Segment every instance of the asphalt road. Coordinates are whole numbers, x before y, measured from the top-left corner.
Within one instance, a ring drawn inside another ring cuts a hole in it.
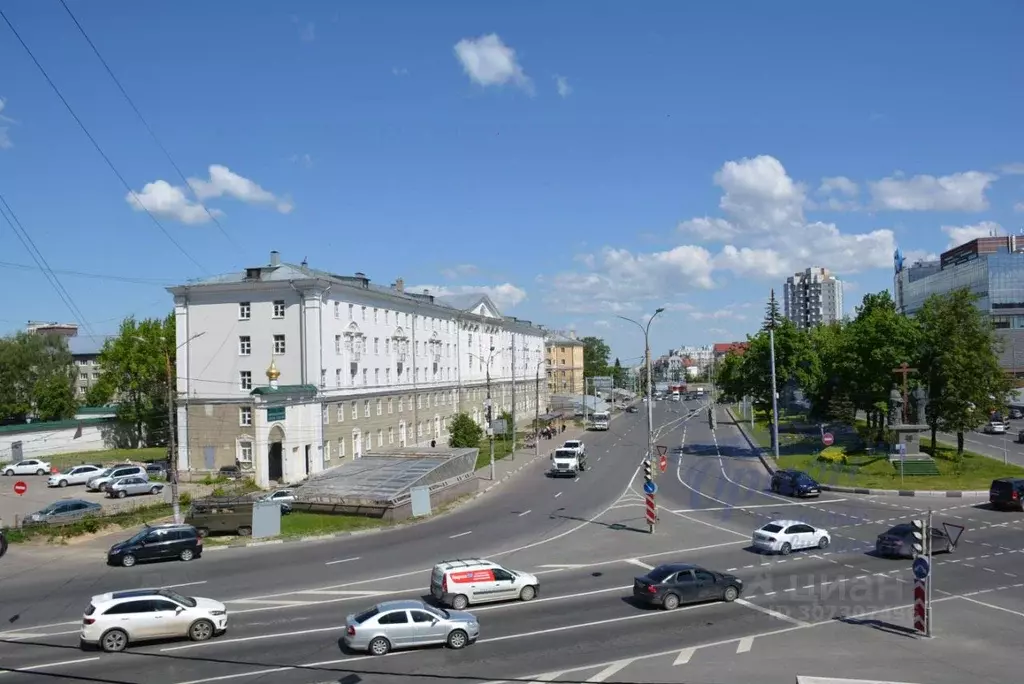
[[[798,502],[767,493],[767,476],[732,427],[709,430],[703,416],[683,423],[686,406],[658,405],[655,424],[667,424],[657,442],[673,448],[668,470],[657,477],[660,520],[654,535],[647,535],[638,480],[633,478],[645,438],[643,413],[614,421],[612,431],[586,436],[594,470],[577,482],[546,480],[542,464],[446,518],[402,531],[326,543],[219,552],[189,566],[196,594],[229,600],[229,633],[205,644],[177,642],[143,645],[117,656],[78,650],[75,624],[47,626],[40,613],[75,620],[90,592],[72,583],[66,591],[43,579],[15,578],[24,592],[41,592],[0,647],[0,667],[103,681],[172,684],[239,681],[308,684],[326,682],[494,681],[513,678],[591,681],[670,681],[707,682],[792,681],[795,674],[860,677],[861,672],[835,668],[830,660],[838,650],[847,669],[856,654],[871,659],[872,647],[904,654],[876,660],[895,672],[879,679],[923,681],[907,672],[919,665],[933,671],[941,658],[926,649],[903,647],[908,637],[888,624],[909,625],[912,580],[909,561],[874,558],[870,553],[876,535],[895,523],[920,515],[921,499],[829,496]],[[531,602],[473,607],[482,623],[481,641],[464,650],[426,649],[375,658],[345,652],[339,644],[345,615],[380,599],[423,596],[431,563],[451,550],[482,555],[532,543],[503,557],[511,567],[540,573],[541,596]],[[936,499],[935,520],[968,528],[954,554],[935,558],[934,583],[940,632],[959,643],[980,638],[986,625],[1003,625],[1024,617],[1023,515],[990,511],[970,500]],[[637,607],[628,600],[633,577],[667,560],[693,562],[739,575],[746,583],[741,602],[687,607],[671,613]],[[795,518],[832,531],[831,547],[781,558],[755,554],[747,547],[752,529],[777,516]],[[997,676],[989,647],[977,645],[980,661],[958,660],[981,681]],[[6,611],[20,593],[1,580],[0,603]],[[838,649],[826,630],[845,629],[849,646]],[[116,570],[120,588],[143,574]],[[0,676],[10,682],[36,681],[28,672]],[[968,609],[992,612],[991,620],[967,616]],[[871,613],[864,625],[848,618]]]

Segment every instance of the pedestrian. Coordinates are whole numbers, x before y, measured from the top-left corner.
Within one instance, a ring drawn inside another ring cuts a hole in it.
[[[430,444],[431,448],[435,448],[436,446],[436,440],[432,439]]]

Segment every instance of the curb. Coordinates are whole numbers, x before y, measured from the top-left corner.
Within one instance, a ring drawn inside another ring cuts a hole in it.
[[[862,488],[825,485],[820,485],[820,490],[829,492],[884,496],[935,498],[953,498],[988,497],[989,490],[975,490],[971,491],[957,490],[940,491],[936,490],[902,490]],[[770,476],[778,469],[772,457],[765,455],[764,449],[753,442],[743,427],[742,422],[737,420],[731,409],[726,405],[725,410],[750,446],[756,452],[759,459]]]

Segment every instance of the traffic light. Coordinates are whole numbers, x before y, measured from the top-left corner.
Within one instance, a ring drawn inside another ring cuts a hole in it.
[[[912,521],[912,555],[914,559],[924,555],[926,551],[926,544],[925,537],[924,522],[918,518]]]
[[[644,463],[644,477],[646,482],[653,482],[653,468],[652,461],[648,458]]]

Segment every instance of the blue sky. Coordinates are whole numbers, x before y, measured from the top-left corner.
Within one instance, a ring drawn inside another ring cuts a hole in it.
[[[0,6],[135,194],[130,195],[64,107],[5,24],[0,21],[0,190],[95,333],[112,332],[124,315],[159,316],[171,308],[163,285],[267,262],[270,249],[317,267],[442,290],[487,289],[507,314],[606,338],[624,360],[641,355],[642,339],[615,315],[642,318],[659,305],[669,309],[652,330],[654,348],[740,339],[756,327],[769,289],[806,266],[826,266],[848,281],[848,307],[891,282],[892,249],[898,244],[913,259],[998,227],[1015,233],[1024,221],[1024,153],[1020,133],[1021,6],[1017,3],[846,3],[809,10],[806,3],[620,3],[522,3],[134,2],[66,1],[184,175],[195,180],[190,191],[141,124],[58,0],[20,0]],[[0,220],[0,285],[7,293],[0,328],[13,332],[29,320],[75,320],[6,223]],[[150,210],[181,250],[138,208],[140,202]]]

